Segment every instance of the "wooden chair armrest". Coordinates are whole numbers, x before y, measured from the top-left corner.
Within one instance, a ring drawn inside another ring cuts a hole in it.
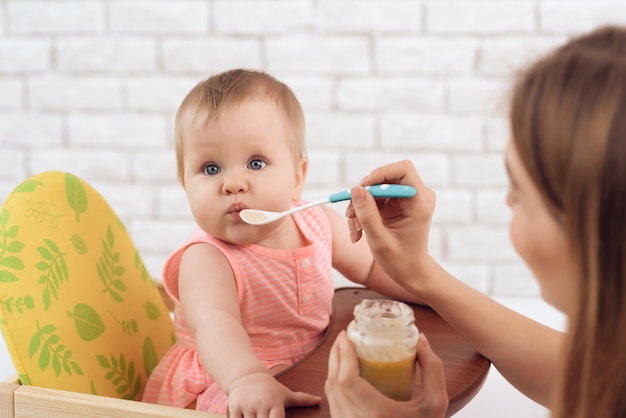
[[[95,418],[109,418],[113,417],[142,418],[223,418],[223,415],[165,406],[141,402],[80,393],[16,384],[10,379],[0,383],[0,416],[4,418],[23,418],[44,416],[48,418],[88,417]]]

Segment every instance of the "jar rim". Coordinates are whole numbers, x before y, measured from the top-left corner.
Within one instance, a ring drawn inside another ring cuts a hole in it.
[[[360,303],[355,306],[353,312],[355,318],[359,317],[366,318],[376,318],[404,319],[412,321],[414,320],[414,314],[412,308],[408,305],[406,303],[390,299],[363,299]]]

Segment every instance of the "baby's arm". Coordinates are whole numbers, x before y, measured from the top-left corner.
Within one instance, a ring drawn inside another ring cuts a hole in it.
[[[395,299],[421,304],[422,300],[400,286],[386,274],[375,260],[365,239],[360,240],[354,243],[350,240],[349,230],[345,218],[331,208],[324,207],[331,226],[333,241],[333,267],[349,280]]]
[[[285,406],[308,406],[320,403],[318,397],[301,393],[294,393],[274,379],[265,365],[253,352],[248,334],[242,326],[235,279],[230,265],[222,253],[212,246],[205,244],[196,244],[189,247],[182,256],[179,275],[179,298],[186,318],[196,342],[200,359],[206,371],[211,377],[229,397],[228,406],[231,415],[236,416],[254,414],[283,417]]]

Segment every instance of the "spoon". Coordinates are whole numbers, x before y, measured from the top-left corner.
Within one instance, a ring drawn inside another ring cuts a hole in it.
[[[240,218],[245,222],[252,225],[263,225],[272,222],[299,211],[325,204],[348,200],[351,198],[350,191],[348,190],[333,194],[326,198],[318,200],[280,212],[276,212],[251,209],[244,209],[239,214]],[[408,198],[414,196],[416,192],[415,188],[407,185],[397,184],[380,184],[364,187],[376,198]]]

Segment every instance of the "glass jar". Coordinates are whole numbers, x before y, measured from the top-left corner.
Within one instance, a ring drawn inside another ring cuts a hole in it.
[[[408,400],[412,397],[414,381],[416,351],[419,334],[418,329],[414,323],[414,316],[412,308],[406,304],[398,301],[383,299],[363,299],[354,309],[354,318],[347,328],[347,336],[355,346],[359,363],[360,375],[368,381],[382,393],[393,399],[400,400]]]

